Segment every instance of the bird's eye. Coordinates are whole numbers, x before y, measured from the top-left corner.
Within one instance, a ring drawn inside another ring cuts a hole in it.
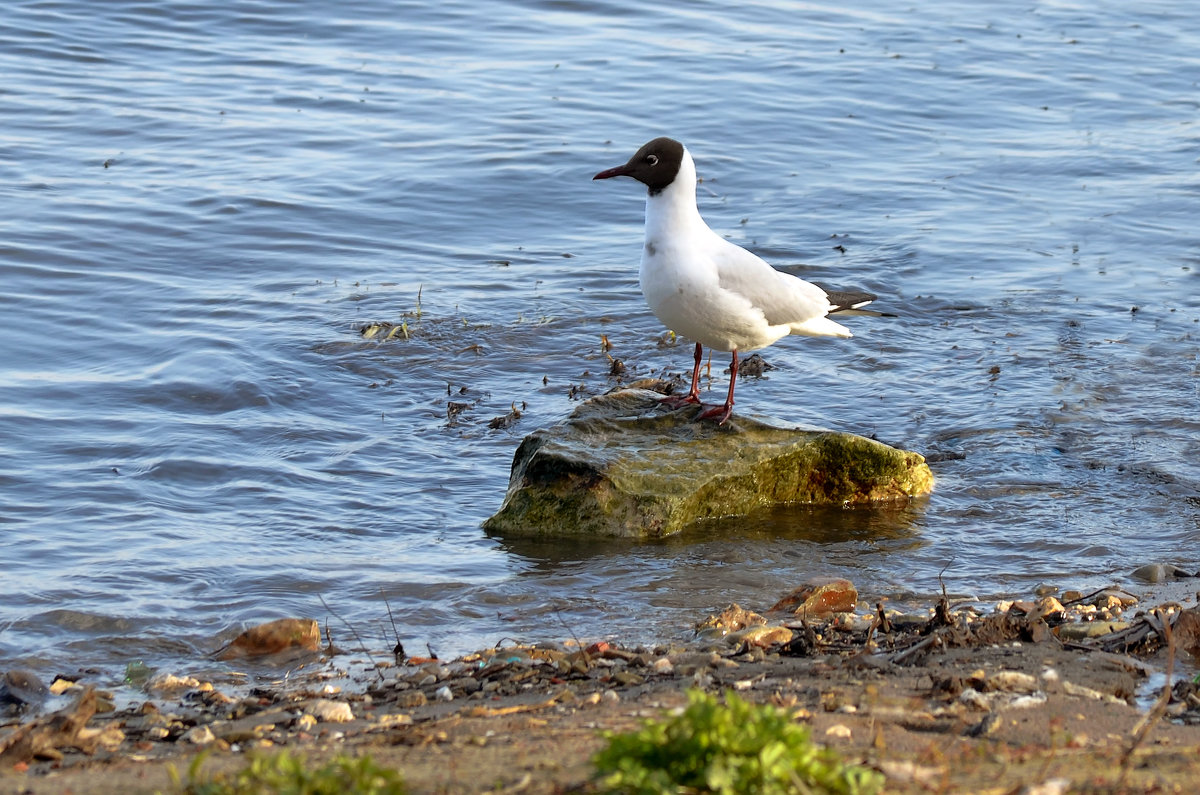
[[[645,157],[645,161],[648,165],[653,166],[657,165],[659,160],[658,155],[650,154]]]

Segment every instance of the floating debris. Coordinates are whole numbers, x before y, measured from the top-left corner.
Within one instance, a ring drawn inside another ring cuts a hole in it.
[[[522,410],[526,406],[522,402],[522,409],[518,409],[514,401],[509,412],[502,416],[495,417],[489,421],[488,426],[491,429],[504,429],[510,427],[518,422],[522,415]]]
[[[777,368],[769,363],[759,354],[755,353],[739,362],[738,369],[738,373],[739,377],[748,377],[763,378],[766,372]]]
[[[372,322],[364,324],[358,327],[359,335],[365,339],[373,339],[381,335],[380,341],[386,341],[401,337],[407,341],[410,337],[407,319],[399,324],[388,322]]]

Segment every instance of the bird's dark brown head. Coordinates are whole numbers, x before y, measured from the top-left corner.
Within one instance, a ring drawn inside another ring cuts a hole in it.
[[[618,176],[629,176],[645,184],[651,195],[659,193],[673,182],[678,173],[683,160],[685,150],[683,145],[677,141],[667,137],[659,137],[645,144],[623,165],[600,172],[593,177],[594,180],[611,178]]]

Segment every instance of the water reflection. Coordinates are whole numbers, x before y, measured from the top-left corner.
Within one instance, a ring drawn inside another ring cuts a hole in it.
[[[919,538],[921,520],[931,500],[921,497],[902,505],[840,507],[830,506],[777,506],[744,516],[705,520],[667,538],[649,539],[554,537],[495,537],[502,551],[525,562],[518,576],[537,577],[554,574],[560,569],[586,565],[602,572],[605,558],[615,560],[632,556],[666,565],[678,561],[681,555],[718,555],[730,559],[718,549],[738,549],[743,560],[759,561],[771,550],[809,548],[817,554],[838,556],[840,549],[852,558],[854,554],[875,555],[882,549],[916,549],[923,543]]]

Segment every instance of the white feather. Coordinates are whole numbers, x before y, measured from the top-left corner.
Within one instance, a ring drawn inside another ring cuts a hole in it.
[[[850,331],[826,316],[833,308],[824,289],[775,269],[756,255],[722,238],[710,229],[700,215],[696,203],[696,174],[693,159],[685,149],[679,172],[671,184],[647,200],[644,250],[640,270],[640,283],[649,306],[661,322],[676,333],[708,347],[726,351],[747,351],[763,348],[788,335],[851,337]]]

